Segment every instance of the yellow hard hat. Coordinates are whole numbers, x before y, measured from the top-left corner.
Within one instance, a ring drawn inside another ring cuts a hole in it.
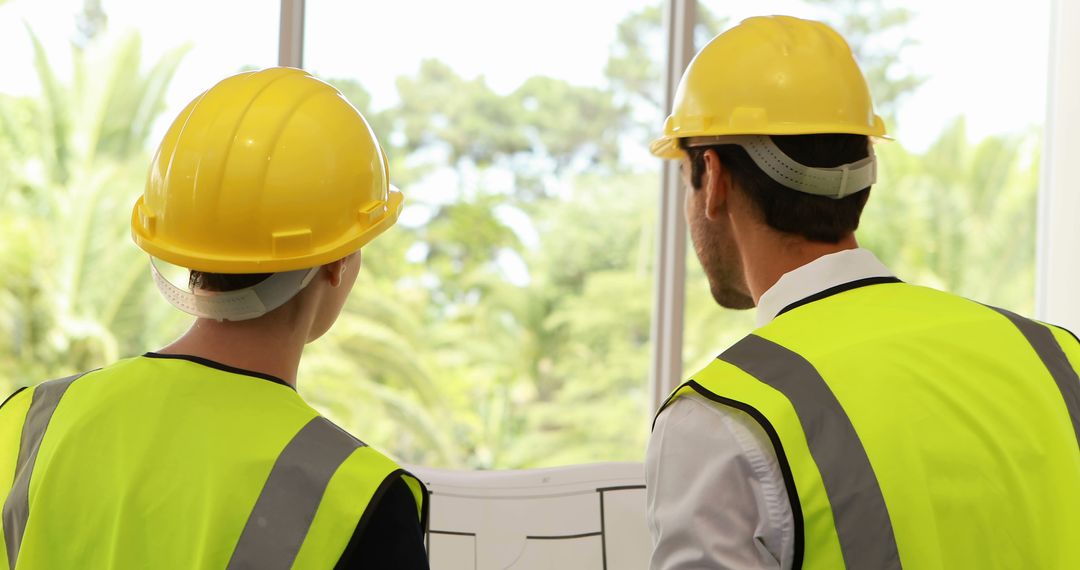
[[[315,267],[350,255],[398,221],[404,196],[390,185],[386,156],[367,122],[337,89],[296,68],[272,68],[230,76],[196,98],[183,110],[170,127],[153,160],[143,196],[135,204],[130,222],[135,243],[152,256],[184,268],[216,273],[275,273]]]
[[[650,149],[657,157],[677,159],[684,155],[677,142],[679,138],[733,135],[790,135],[828,133],[843,133],[882,137],[887,133],[883,120],[875,114],[867,84],[846,41],[834,30],[823,23],[786,16],[752,17],[715,38],[696,55],[684,73],[676,92],[672,112],[665,122],[663,136],[652,143]]]

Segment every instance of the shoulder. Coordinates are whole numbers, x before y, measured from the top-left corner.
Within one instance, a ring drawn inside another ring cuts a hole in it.
[[[379,529],[387,526],[413,528],[423,526],[424,521],[421,515],[424,499],[416,495],[407,478],[411,477],[404,470],[389,474],[372,497],[364,514],[357,526],[357,533],[362,534],[371,532],[380,533]]]
[[[424,520],[416,515],[420,508],[406,472],[390,474],[380,488],[379,496],[373,498],[340,559],[337,568],[347,568],[392,567],[412,570],[429,568],[424,543]]]
[[[45,381],[33,386],[27,386],[18,388],[0,403],[0,409],[28,406],[33,401],[35,394],[44,393],[50,393],[57,398],[61,395],[72,382],[92,372],[99,371],[95,370],[81,373],[61,378]]]
[[[710,399],[715,400],[717,396],[713,389],[717,379],[722,378],[729,372],[735,372],[727,369],[734,368],[722,359],[723,354],[721,354],[672,391],[659,407],[654,420],[654,430],[662,415],[678,403],[691,397],[703,403]],[[687,406],[682,406],[682,410],[688,410]]]
[[[730,415],[731,411],[719,406],[692,386],[684,385],[685,387],[671,397],[661,409],[657,416],[654,431],[658,430],[669,431],[686,423],[709,422],[721,422],[723,418]]]
[[[650,440],[648,457],[650,461],[659,460],[661,456],[681,456],[690,461],[703,462],[739,454],[749,454],[753,456],[773,453],[769,437],[755,419],[745,412],[735,408],[718,404],[700,393],[691,391],[669,402],[657,417]]]
[[[32,391],[27,389],[27,387],[20,387],[4,399],[0,405],[0,409],[4,409],[9,403],[14,401],[11,407],[16,407],[23,402],[22,401],[31,397]]]
[[[1050,329],[1059,343],[1068,346],[1080,346],[1080,338],[1071,330],[1061,326],[1049,323],[1042,323]]]

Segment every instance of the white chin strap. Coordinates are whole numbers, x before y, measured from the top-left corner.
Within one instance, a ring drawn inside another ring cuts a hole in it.
[[[154,281],[162,295],[175,307],[187,313],[198,317],[218,320],[239,321],[253,319],[264,315],[286,303],[307,286],[318,272],[319,267],[285,272],[275,273],[266,279],[250,287],[227,292],[191,291],[178,287],[161,274],[152,257],[151,265]]]
[[[869,157],[858,161],[830,168],[808,167],[794,160],[783,152],[768,135],[729,135],[710,137],[693,137],[686,140],[691,147],[708,146],[722,144],[736,144],[744,148],[758,167],[776,182],[790,189],[809,194],[828,197],[834,199],[840,199],[866,189],[876,182],[876,158],[871,144],[869,148]]]

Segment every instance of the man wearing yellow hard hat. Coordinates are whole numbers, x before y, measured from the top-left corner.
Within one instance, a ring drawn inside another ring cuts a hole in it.
[[[854,234],[877,174],[871,139],[886,137],[884,122],[874,113],[867,85],[844,38],[822,23],[780,16],[751,18],[709,42],[686,69],[661,138],[651,146],[655,155],[681,161],[687,192],[685,211],[696,252],[719,305],[735,309],[757,308],[758,328],[677,389],[657,414],[646,460],[649,520],[655,543],[653,569],[739,568],[894,569],[1080,568],[1080,342],[1065,330],[935,290],[904,283],[856,241]]]
[[[169,302],[199,318],[185,336],[163,349],[73,377],[47,382],[14,394],[0,410],[0,497],[3,501],[1,568],[428,568],[423,542],[427,494],[420,482],[390,460],[317,413],[296,393],[297,369],[305,345],[326,333],[338,316],[360,269],[360,249],[398,220],[403,195],[389,184],[387,160],[367,122],[336,89],[297,69],[277,68],[228,77],[192,101],[171,125],[151,165],[146,188],[130,216],[134,241],[154,259],[191,270],[189,287],[174,286],[154,265],[153,277]]]

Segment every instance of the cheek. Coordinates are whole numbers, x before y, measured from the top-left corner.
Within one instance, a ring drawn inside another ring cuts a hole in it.
[[[691,238],[695,251],[703,268],[714,280],[730,273],[731,268],[739,265],[738,252],[729,227],[722,223],[708,220],[698,209],[689,223]]]
[[[356,263],[351,264],[347,267],[341,287],[346,290],[346,295],[352,290],[358,277],[360,270],[360,264],[358,260]]]
[[[684,214],[688,223],[695,220],[700,220],[704,218],[705,200],[704,198],[705,194],[703,190],[695,190],[686,185],[684,192],[685,192],[684,205]]]
[[[344,306],[356,283],[360,269],[360,263],[355,263],[348,266],[339,286],[335,291],[337,298],[336,309],[339,310]]]

